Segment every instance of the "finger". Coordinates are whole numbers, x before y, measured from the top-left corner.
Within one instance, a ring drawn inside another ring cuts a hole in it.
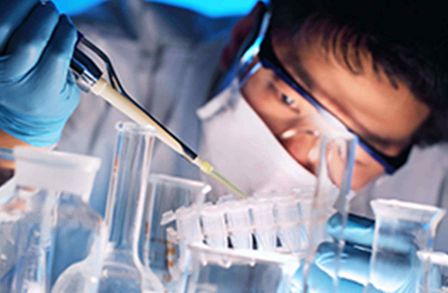
[[[307,283],[310,292],[316,292],[320,293],[333,292],[356,293],[362,292],[364,286],[352,280],[341,278],[338,279],[337,285],[336,284],[331,276],[327,274],[317,266],[314,263],[310,268],[310,270],[308,274]],[[304,287],[303,273],[301,268],[295,275],[291,285],[292,291],[297,292],[302,292]],[[338,289],[334,289],[336,285]]]
[[[35,5],[39,3],[39,0],[0,0],[0,52],[3,52],[10,38],[13,33],[30,13]]]
[[[332,237],[336,239],[342,236],[342,239],[354,245],[358,245],[371,248],[374,240],[375,227],[375,223],[373,220],[352,214],[348,215],[347,223],[341,236],[342,218],[339,214],[334,214],[329,220],[327,224],[327,231]],[[379,231],[380,235],[376,240],[377,241],[375,245],[391,251],[397,254],[414,254],[418,246],[417,245],[418,239],[415,239],[415,231],[418,227],[417,223],[404,221],[394,224],[393,229],[384,228]]]
[[[336,244],[332,243],[324,243],[319,246],[315,262],[316,266],[330,276],[335,277],[337,275],[343,278],[363,285],[368,279],[370,259],[370,252],[353,247],[348,245],[344,247],[343,253],[340,256],[339,270],[337,273],[338,262],[337,264],[339,250]]]
[[[37,73],[37,75],[44,75],[49,83],[50,82],[60,85],[65,85],[68,77],[70,61],[72,57],[77,39],[77,31],[69,19],[64,15],[62,15],[44,52],[42,57],[39,62]]]
[[[311,292],[332,292],[333,282],[332,278],[313,264],[310,268],[306,278],[306,280],[304,276],[303,266],[296,272],[292,281],[291,288],[291,292],[302,292],[306,283]]]
[[[38,4],[20,27],[14,33],[9,42],[6,49],[6,57],[2,65],[4,71],[8,76],[9,79],[15,79],[23,76],[35,66],[39,60],[58,22],[59,16],[55,6],[51,2],[45,5]],[[5,80],[3,76],[1,80]]]
[[[375,264],[375,273],[369,277],[369,273],[371,261],[370,258],[371,255],[369,251],[360,249],[350,245],[345,246],[342,255],[341,253],[338,264],[338,248],[336,244],[332,243],[324,243],[319,246],[315,263],[318,268],[330,276],[334,277],[338,276],[341,278],[361,284],[365,284],[369,281],[377,288],[389,292],[396,292],[399,288],[403,288],[413,280],[412,272],[416,265],[416,259],[412,255],[396,254],[392,253],[384,254],[377,254]]]
[[[352,214],[348,216],[347,222],[342,234],[342,239],[353,244],[369,247],[373,244],[374,229],[374,221],[370,219],[359,216]],[[327,230],[330,236],[334,238],[339,238],[341,235],[342,222],[342,218],[340,214],[334,214],[328,221],[327,226]]]

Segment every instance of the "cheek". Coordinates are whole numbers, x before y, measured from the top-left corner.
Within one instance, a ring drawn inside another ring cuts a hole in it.
[[[355,192],[365,187],[377,178],[384,173],[383,170],[373,169],[367,169],[363,166],[355,166],[354,173],[352,180],[352,188]]]
[[[361,189],[366,186],[373,181],[378,177],[384,173],[384,168],[364,151],[358,147],[357,150],[357,159],[362,163],[356,163],[354,168],[354,172],[352,180],[352,189],[356,191]]]
[[[290,113],[292,112],[284,106],[286,105],[281,104],[276,94],[268,90],[257,92],[252,92],[252,96],[246,96],[246,100],[252,108],[263,121],[275,136],[277,136],[287,128],[296,117]]]
[[[285,140],[279,140],[282,145],[293,158],[295,160],[301,165],[309,171],[315,175],[317,175],[317,170],[319,158],[319,138],[311,134],[304,134]]]
[[[305,134],[286,140],[280,141],[289,154],[299,163],[309,171],[317,176],[319,161],[320,142],[319,138],[310,134]],[[357,155],[352,180],[352,189],[356,191],[361,189],[384,173],[384,168],[358,147],[356,155]],[[336,185],[341,186],[341,182],[344,176],[346,164],[345,160],[345,156],[340,156],[333,148],[329,147],[326,153],[327,169],[327,173],[330,177],[329,179]]]

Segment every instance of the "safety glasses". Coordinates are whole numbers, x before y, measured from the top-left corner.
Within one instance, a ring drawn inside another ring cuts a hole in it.
[[[268,28],[261,43],[258,54],[259,61],[263,67],[271,70],[283,81],[294,90],[310,104],[328,124],[329,122],[338,129],[347,131],[357,138],[359,146],[371,157],[384,168],[384,171],[388,174],[394,174],[399,168],[405,164],[409,156],[411,146],[408,147],[397,156],[392,157],[384,154],[377,150],[364,139],[347,126],[334,115],[330,112],[316,99],[301,86],[287,71],[282,65],[280,61],[277,57],[272,47]]]

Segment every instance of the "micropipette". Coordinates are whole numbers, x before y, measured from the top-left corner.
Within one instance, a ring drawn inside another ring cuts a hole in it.
[[[76,78],[79,86],[86,92],[91,92],[103,98],[115,108],[137,123],[142,124],[148,124],[154,127],[159,139],[189,162],[195,165],[204,173],[223,185],[230,191],[240,197],[245,197],[246,195],[232,183],[222,175],[216,171],[210,163],[202,159],[190,148],[132,98],[126,92],[120,83],[109,59],[101,50],[79,33],[78,39],[78,43],[73,56],[70,67]],[[103,71],[79,48],[82,45],[96,54],[106,63],[110,79],[110,83],[102,77]]]

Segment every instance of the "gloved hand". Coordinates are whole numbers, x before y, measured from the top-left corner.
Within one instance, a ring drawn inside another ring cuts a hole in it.
[[[345,246],[340,262],[338,292],[351,293],[362,293],[369,276],[369,269],[374,230],[374,221],[354,215],[350,215],[342,237],[345,242]],[[407,235],[391,235],[381,240],[385,245],[390,245],[397,253],[378,258],[381,274],[376,276],[373,285],[378,289],[368,292],[392,292],[396,293],[413,292],[418,271],[414,267],[419,263],[416,254],[416,248],[409,239]],[[333,281],[331,277],[335,275],[337,248],[336,243],[325,242],[319,246],[315,260],[310,269],[308,280],[310,292],[316,292],[320,293],[333,292]],[[341,223],[339,215],[334,215],[327,223],[328,234],[335,238],[340,235]],[[303,279],[301,268],[296,274],[292,287],[301,288]]]
[[[66,16],[60,16],[55,6],[51,2],[44,5],[38,0],[24,0],[18,1],[0,0],[0,129],[18,139],[35,146],[49,146],[56,143],[59,139],[64,126],[69,117],[75,110],[79,102],[79,91],[69,71],[70,60],[73,52],[77,37],[75,28]]]

